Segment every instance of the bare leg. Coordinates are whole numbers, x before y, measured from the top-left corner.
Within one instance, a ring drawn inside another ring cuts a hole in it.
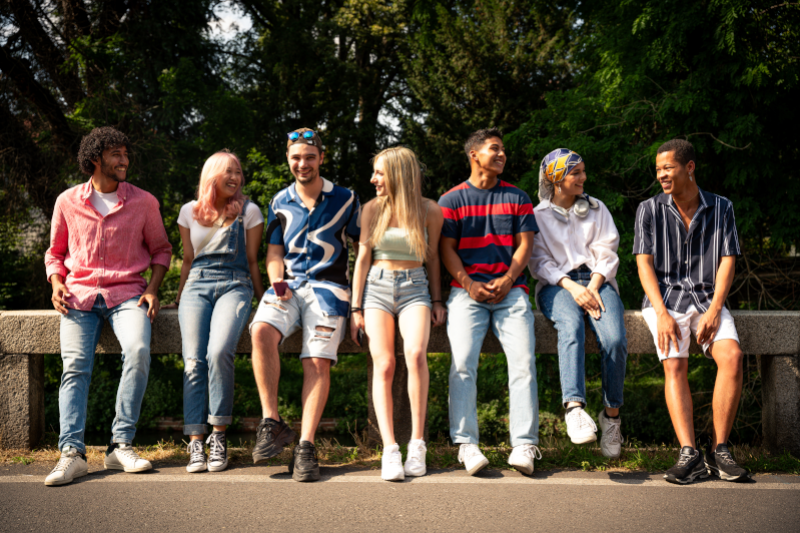
[[[253,369],[262,408],[262,418],[270,418],[274,420],[279,420],[278,405],[278,389],[280,374],[280,364],[278,346],[281,340],[281,333],[274,327],[266,323],[258,323],[252,326],[252,340],[253,346],[252,359]]]
[[[681,446],[695,447],[695,438],[693,422],[693,405],[687,377],[688,371],[688,358],[668,358],[663,363],[665,374],[665,393],[666,401],[675,432]]]
[[[313,358],[302,358],[304,377],[302,396],[303,413],[302,418],[301,441],[314,442],[315,434],[327,401],[330,387],[330,375],[331,359]]]
[[[713,448],[722,443],[727,443],[737,412],[742,390],[743,374],[743,355],[739,343],[731,339],[727,339],[713,343],[710,348],[711,354],[718,366],[718,370],[712,403],[714,428],[713,443]]]
[[[423,439],[429,386],[429,371],[427,361],[427,348],[430,335],[431,321],[431,310],[425,306],[415,306],[404,311],[399,318],[399,325],[404,341],[404,350],[406,363],[408,371],[408,390],[410,402],[412,419],[412,439]]]
[[[369,340],[369,348],[373,363],[372,400],[384,446],[388,446],[396,443],[393,427],[393,409],[392,386],[396,366],[395,355],[395,323],[394,318],[390,313],[377,309],[366,309],[365,314],[365,330]]]

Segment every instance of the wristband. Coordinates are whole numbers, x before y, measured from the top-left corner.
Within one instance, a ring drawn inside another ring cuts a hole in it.
[[[362,311],[363,313],[363,308],[357,307],[351,307],[351,313],[354,312],[358,311]]]
[[[470,280],[470,284],[468,288],[467,289],[468,294],[470,293],[472,284],[474,283],[474,280]]]

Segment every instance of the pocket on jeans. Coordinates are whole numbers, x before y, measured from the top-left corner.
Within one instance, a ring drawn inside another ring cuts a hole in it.
[[[421,276],[423,277],[413,277],[411,278],[411,282],[412,284],[417,286],[428,285],[428,281],[427,277]]]

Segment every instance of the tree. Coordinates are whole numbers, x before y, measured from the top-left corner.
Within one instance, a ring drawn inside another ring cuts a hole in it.
[[[622,235],[620,282],[627,307],[638,307],[642,295],[631,254],[634,215],[637,203],[659,191],[654,172],[655,151],[662,142],[675,137],[690,139],[698,152],[698,182],[702,188],[727,196],[734,202],[739,233],[746,250],[732,293],[739,305],[780,307],[797,305],[797,277],[795,257],[787,257],[784,251],[800,237],[800,210],[790,208],[800,197],[800,183],[797,179],[798,148],[792,133],[800,114],[797,106],[800,50],[800,5],[794,3],[746,2],[742,0],[677,0],[670,2],[643,1],[614,4],[584,3],[580,9],[579,74],[574,88],[546,94],[547,107],[533,113],[509,141],[537,161],[554,148],[567,146],[584,156],[590,178],[589,190],[609,204]],[[537,168],[535,164],[522,182],[530,193],[537,191]],[[768,291],[764,279],[783,282]],[[754,273],[756,263],[765,269]]]

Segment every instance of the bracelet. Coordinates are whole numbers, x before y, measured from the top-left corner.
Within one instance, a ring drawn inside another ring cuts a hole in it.
[[[470,283],[467,289],[468,294],[470,293],[472,284],[474,283],[474,279],[473,281],[471,278]]]
[[[511,278],[507,273],[500,277],[507,277],[512,283],[513,284],[515,279]]]
[[[353,312],[362,311],[363,313],[363,308],[359,307],[351,307],[351,313]]]

